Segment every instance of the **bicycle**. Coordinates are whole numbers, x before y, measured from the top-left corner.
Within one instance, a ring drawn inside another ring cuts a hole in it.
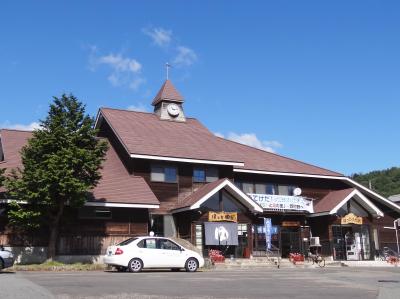
[[[395,264],[399,263],[399,258],[398,254],[394,252],[394,251],[387,247],[384,247],[383,250],[384,251],[378,250],[377,251],[376,257],[378,260],[385,261],[391,264]]]
[[[325,267],[325,258],[322,256],[318,254],[313,254],[309,252],[308,255],[307,260],[308,262],[312,262],[312,264],[317,264],[320,268]]]

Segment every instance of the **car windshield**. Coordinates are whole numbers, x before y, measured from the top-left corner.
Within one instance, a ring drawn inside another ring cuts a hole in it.
[[[139,238],[130,238],[128,239],[123,241],[117,244],[119,246],[124,246],[129,244],[135,240]]]

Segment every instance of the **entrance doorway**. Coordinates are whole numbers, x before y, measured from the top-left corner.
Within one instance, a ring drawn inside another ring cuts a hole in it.
[[[369,229],[368,225],[332,225],[333,243],[333,256],[334,260],[367,260],[371,259],[371,255],[370,236]]]
[[[281,247],[282,257],[288,257],[290,253],[299,253],[302,251],[301,244],[301,237],[300,228],[298,227],[282,227],[281,230]]]

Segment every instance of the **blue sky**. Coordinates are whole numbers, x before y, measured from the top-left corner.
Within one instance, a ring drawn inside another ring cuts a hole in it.
[[[100,106],[151,111],[150,102],[165,79],[164,63],[168,61],[174,66],[169,77],[184,96],[186,114],[199,119],[212,131],[226,137],[269,149],[277,153],[347,174],[400,166],[400,138],[399,122],[400,98],[400,1],[296,1],[23,1],[2,1],[0,9],[0,127],[19,127],[30,126],[45,116],[52,97],[71,92],[87,105],[87,111],[94,116]]]

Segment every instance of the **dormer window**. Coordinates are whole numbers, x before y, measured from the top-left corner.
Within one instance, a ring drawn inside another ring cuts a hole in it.
[[[156,164],[151,166],[151,181],[156,182],[161,182],[176,183],[177,181],[177,169],[175,166],[165,165],[160,165]]]

